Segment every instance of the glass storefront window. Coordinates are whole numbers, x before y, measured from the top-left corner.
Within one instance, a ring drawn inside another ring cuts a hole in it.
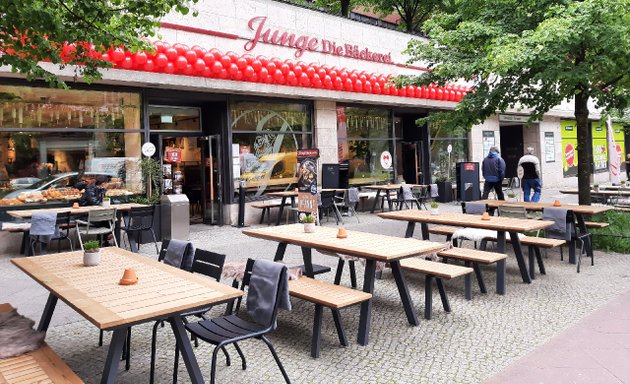
[[[309,107],[304,104],[292,104],[242,101],[231,104],[233,158],[239,157],[238,165],[233,165],[233,176],[235,180],[244,180],[248,198],[256,198],[267,192],[289,189],[297,182],[296,172],[297,166],[297,150],[310,147],[312,140],[312,134]]]
[[[158,106],[149,106],[149,113],[150,131],[201,131],[200,112],[200,108],[180,107]]]
[[[392,146],[392,140],[391,136],[392,128],[391,113],[388,109],[364,107],[350,107],[338,106],[337,111],[337,118],[338,122],[337,129],[339,162],[348,164],[349,185],[362,185],[389,182],[393,176],[393,167],[384,168],[381,159],[383,154],[388,154],[391,160]]]
[[[0,135],[0,205],[18,205],[28,203],[60,202],[77,199],[81,192],[75,188],[78,182],[99,179],[106,183],[107,195],[114,198],[142,192],[141,174],[138,163],[142,138],[140,126],[140,95],[135,93],[65,90],[19,86],[0,86],[0,124],[2,128]]]
[[[431,162],[431,181],[435,182],[438,177],[445,177],[449,180],[453,181],[455,178],[455,166],[457,162],[464,162],[468,161],[468,139],[453,138],[451,139],[437,139],[431,140],[431,152],[430,156]],[[452,150],[449,161],[448,145],[452,145]]]

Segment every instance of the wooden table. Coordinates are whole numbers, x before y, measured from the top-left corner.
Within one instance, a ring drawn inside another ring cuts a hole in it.
[[[585,216],[596,214],[608,211],[613,208],[609,206],[577,205],[575,204],[563,204],[559,206],[555,206],[551,203],[517,202],[512,202],[497,200],[480,200],[479,202],[487,204],[491,212],[491,213],[500,206],[520,206],[529,211],[542,211],[546,208],[563,208],[569,210],[574,213],[577,223],[577,225],[581,233],[588,233],[588,229],[586,226]],[[576,240],[569,241],[569,263],[574,264],[576,263],[576,257],[575,252]],[[592,245],[590,238],[586,238],[585,243],[586,249],[589,257],[592,257]]]
[[[391,200],[390,191],[400,191],[403,184],[385,184],[383,185],[373,185],[363,186],[360,188],[365,189],[376,190],[377,193],[375,199],[373,206],[370,212],[374,213],[380,196],[383,191],[385,192],[388,204],[389,211],[393,211],[393,205]],[[419,184],[404,184],[411,187],[424,186]]]
[[[44,208],[25,210],[15,210],[7,211],[7,214],[15,218],[18,218],[24,220],[29,220],[34,213],[43,213],[52,212],[61,213],[70,212],[71,215],[78,216],[87,215],[90,211],[116,208],[117,212],[117,219],[115,223],[114,234],[119,245],[121,244],[121,231],[120,220],[123,214],[135,207],[148,207],[148,205],[135,203],[125,203],[121,204],[114,204],[109,207],[98,206],[82,206],[78,208],[67,207],[51,208]],[[133,236],[129,238],[130,247],[133,252],[137,252],[138,248]]]
[[[14,264],[50,292],[47,303],[38,326],[39,332],[47,330],[58,299],[63,301],[101,330],[114,330],[102,376],[101,383],[115,383],[127,329],[133,325],[166,318],[170,323],[193,383],[204,383],[203,378],[195,357],[180,314],[188,311],[226,302],[241,296],[241,291],[200,275],[196,275],[116,247],[101,248],[102,261],[98,266],[86,267],[82,264],[82,251],[61,253],[45,256],[11,259]],[[128,286],[118,285],[125,268],[135,268],[139,279],[137,284]]]
[[[605,202],[609,204],[609,199],[615,197],[626,197],[630,196],[630,190],[622,189],[615,190],[609,189],[603,190],[591,190],[591,195],[601,196],[605,198]],[[561,189],[559,193],[576,195],[580,192],[576,189]]]
[[[270,192],[266,194],[266,196],[279,197],[281,198],[281,202],[277,218],[276,226],[280,225],[281,218],[286,204],[286,198],[290,198],[292,207],[295,207],[295,199],[298,195],[298,192],[294,190],[287,190],[289,191]]]
[[[434,215],[427,211],[415,210],[404,210],[399,212],[380,213],[379,216],[388,219],[407,221],[408,223],[405,237],[412,237],[416,223],[421,223],[422,239],[429,240],[428,223],[436,224],[485,229],[497,231],[497,247],[499,253],[506,253],[506,232],[509,233],[523,282],[531,284],[531,278],[524,259],[518,234],[523,232],[539,230],[553,225],[553,221],[533,220],[490,216],[490,220],[482,220],[480,215],[470,215],[458,213],[442,213]],[[501,295],[505,294],[505,260],[497,264],[496,292]]]
[[[376,261],[388,262],[392,270],[409,324],[418,326],[418,321],[412,301],[400,265],[401,259],[418,255],[429,254],[445,248],[443,244],[415,239],[406,239],[395,237],[355,231],[347,231],[348,237],[344,239],[336,238],[337,228],[317,226],[315,233],[305,233],[302,224],[293,224],[280,227],[242,230],[244,234],[254,237],[279,242],[274,260],[279,261],[283,259],[287,244],[301,246],[305,269],[305,275],[313,278],[312,249],[364,258],[366,260],[363,291],[373,294],[376,268]],[[362,303],[358,336],[358,342],[362,345],[368,345],[371,320],[372,299]]]

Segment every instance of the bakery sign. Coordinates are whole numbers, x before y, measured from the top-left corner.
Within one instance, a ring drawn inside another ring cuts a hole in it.
[[[257,16],[250,19],[248,23],[249,28],[254,32],[254,36],[245,43],[244,48],[248,51],[252,51],[257,45],[260,42],[293,48],[296,50],[295,57],[298,58],[302,56],[305,51],[322,52],[320,53],[369,61],[392,64],[391,52],[386,54],[373,52],[367,48],[363,48],[356,45],[337,42],[331,40],[323,39],[307,35],[300,35],[266,27],[267,16]]]

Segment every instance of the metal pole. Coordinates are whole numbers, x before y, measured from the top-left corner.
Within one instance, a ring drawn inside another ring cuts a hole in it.
[[[245,180],[240,180],[239,183],[239,200],[238,221],[238,225],[236,225],[240,228],[245,226],[244,220],[245,218]]]

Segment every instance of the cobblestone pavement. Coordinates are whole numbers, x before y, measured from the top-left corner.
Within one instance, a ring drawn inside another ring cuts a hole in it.
[[[310,358],[313,305],[293,299],[293,311],[280,313],[278,330],[270,336],[293,383],[479,383],[550,339],[630,288],[630,257],[621,254],[596,252],[595,267],[586,263],[578,275],[575,266],[560,260],[559,252],[549,252],[546,261],[547,275],[540,276],[530,285],[522,283],[514,257],[508,257],[507,295],[499,296],[494,293],[494,270],[484,269],[489,294],[481,294],[475,288],[472,302],[463,298],[463,280],[446,283],[453,312],[448,314],[442,310],[437,292],[434,298],[434,318],[429,321],[423,319],[424,294],[423,279],[420,275],[406,274],[420,322],[418,327],[408,326],[393,278],[387,269],[376,285],[369,346],[361,346],[356,343],[359,315],[359,306],[343,309],[342,316],[350,344],[346,349],[339,346],[330,312],[324,311],[321,358]],[[60,302],[46,340],[87,383],[99,382],[107,351],[105,347],[97,347],[98,330]],[[272,259],[277,243],[243,236],[238,228],[225,227],[192,226],[191,239],[197,247],[225,253],[230,261],[244,260],[248,257]],[[248,363],[247,370],[242,371],[237,353],[232,348],[232,366],[227,367],[221,357],[216,381],[242,383],[282,383],[282,378],[269,352],[261,342],[249,341],[242,344]],[[48,293],[11,264],[9,259],[18,255],[1,255],[0,302],[10,302],[27,316],[38,320]],[[119,374],[119,383],[148,382],[150,323],[133,327],[131,370]],[[404,236],[404,223],[383,220],[373,215],[361,212],[359,225],[354,218],[346,218],[346,228],[398,236]],[[159,331],[158,383],[171,382],[174,340],[169,327]],[[195,352],[205,375],[209,376],[211,348],[202,344]],[[301,263],[300,248],[289,246],[285,258],[287,264]],[[314,252],[314,262],[335,268],[337,259]],[[153,245],[143,245],[141,251],[149,257],[156,257]],[[180,382],[188,382],[185,368],[180,364]],[[458,211],[458,205],[448,204],[440,209]],[[349,286],[349,274],[345,270],[342,282]],[[333,273],[320,277],[332,281]],[[359,285],[363,269],[358,265]],[[335,226],[333,219],[324,225]]]

